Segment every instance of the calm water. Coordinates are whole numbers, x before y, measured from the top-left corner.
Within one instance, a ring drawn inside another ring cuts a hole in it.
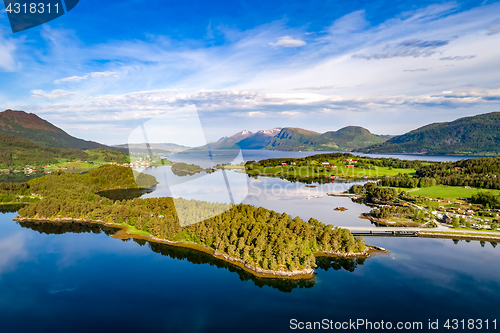
[[[257,161],[265,159],[276,158],[300,158],[318,154],[334,153],[338,151],[305,151],[301,152],[297,151],[281,151],[259,150],[241,150],[242,156],[244,161],[249,161],[253,160]],[[360,156],[375,157],[396,158],[409,160],[442,161],[456,161],[468,158],[477,158],[481,156],[443,156],[421,155],[381,154],[374,154],[352,153],[354,155]],[[175,162],[198,163],[201,161],[206,161],[211,159],[207,151],[195,151],[189,153],[165,155],[167,159]],[[240,150],[212,150],[211,158],[214,164],[229,163],[238,156]]]
[[[110,237],[112,230],[86,225],[51,225],[19,224],[13,221],[14,213],[0,214],[0,321],[4,332],[289,332],[289,321],[294,318],[304,321],[318,321],[325,318],[337,321],[362,318],[372,321],[420,321],[426,324],[429,319],[464,318],[500,319],[497,307],[500,301],[500,248],[495,248],[489,243],[472,242],[410,238],[370,238],[369,243],[390,249],[389,254],[375,256],[364,261],[322,261],[313,280],[296,283],[252,278],[236,268],[197,252],[141,242],[116,240]]]
[[[155,176],[159,183],[152,190],[145,193],[135,190],[113,190],[100,193],[111,199],[125,199],[140,195],[142,198],[171,196],[215,202],[237,203],[241,202],[274,210],[281,213],[285,212],[293,217],[298,216],[305,220],[313,217],[327,224],[333,224],[339,226],[364,226],[371,225],[369,220],[360,218],[362,213],[369,212],[371,208],[365,205],[352,202],[350,198],[325,196],[328,192],[344,192],[354,184],[362,184],[367,181],[350,181],[336,180],[332,183],[321,184],[315,183],[312,188],[303,183],[297,182],[293,183],[279,178],[265,177],[254,178],[234,171],[225,171],[233,197],[240,200],[230,200],[227,187],[220,170],[211,174],[202,173],[192,176],[178,177],[173,174],[170,166],[160,166],[141,170],[142,172]],[[345,207],[347,211],[334,211],[338,207]]]

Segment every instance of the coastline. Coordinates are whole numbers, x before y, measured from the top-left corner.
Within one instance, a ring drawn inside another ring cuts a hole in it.
[[[157,243],[161,243],[173,246],[188,248],[209,254],[216,258],[227,262],[240,268],[257,277],[264,278],[299,279],[309,279],[313,277],[315,272],[313,268],[293,271],[281,271],[267,270],[254,266],[239,258],[235,258],[202,245],[197,244],[172,241],[155,237],[151,235],[147,236],[133,233],[128,233],[128,226],[97,220],[64,217],[62,218],[26,218],[18,216],[13,221],[22,222],[40,222],[44,223],[57,222],[69,223],[76,222],[94,223],[120,229],[110,237],[117,239],[141,239]],[[314,257],[337,257],[354,259],[357,258],[367,258],[376,253],[387,253],[388,251],[380,247],[367,245],[365,252],[355,253],[346,253],[327,251],[314,253]]]

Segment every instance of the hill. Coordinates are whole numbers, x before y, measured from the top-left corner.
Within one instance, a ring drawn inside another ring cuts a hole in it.
[[[500,152],[500,112],[493,112],[485,114],[469,117],[461,118],[451,122],[439,123],[435,123],[424,126],[400,136],[395,137],[383,143],[374,145],[358,150],[367,153],[388,153],[411,154],[446,155],[498,155]]]
[[[365,128],[353,126],[349,126],[336,131],[330,131],[322,134],[298,128],[283,128],[280,133],[274,137],[264,149],[275,150],[301,150],[310,151],[333,150],[348,151],[368,146],[386,141],[389,137],[385,136],[377,135],[371,133]]]
[[[23,169],[26,164],[41,166],[57,162],[60,159],[86,159],[87,155],[84,151],[76,149],[66,149],[42,147],[26,139],[10,135],[4,133],[0,133],[0,168],[19,169]]]
[[[68,134],[64,131],[45,120],[32,113],[27,113],[23,111],[17,111],[7,110],[0,113],[0,133],[3,133],[27,139],[41,146],[53,148],[68,148],[85,149],[108,148],[110,147],[92,141],[88,141],[76,138]]]

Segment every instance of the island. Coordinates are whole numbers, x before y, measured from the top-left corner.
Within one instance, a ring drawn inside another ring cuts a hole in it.
[[[112,200],[100,195],[101,190],[113,188],[137,188],[141,186],[152,186],[157,183],[154,177],[142,174],[136,178],[130,168],[114,165],[104,165],[84,175],[57,172],[29,181],[21,186],[38,195],[40,199],[20,209],[16,220],[20,222],[50,223],[55,222],[90,222],[121,228],[114,238],[132,238],[190,248],[205,252],[239,267],[259,277],[300,279],[313,277],[316,257],[366,258],[375,252],[384,252],[384,249],[366,245],[362,237],[355,238],[349,230],[322,223],[314,218],[304,221],[300,218],[245,204],[234,205],[182,199],[174,199],[169,197],[123,200]],[[211,211],[215,217],[182,228],[179,222],[178,211],[191,214],[197,214],[201,211]]]

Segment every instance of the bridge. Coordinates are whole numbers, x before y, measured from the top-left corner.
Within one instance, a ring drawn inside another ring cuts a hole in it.
[[[361,226],[357,227],[350,226],[346,227],[340,227],[342,228],[349,229],[354,236],[385,236],[408,237],[417,237],[417,232],[426,229],[415,227],[375,227],[369,226],[365,227]]]
[[[499,231],[485,230],[470,230],[452,229],[448,226],[444,226],[438,223],[438,227],[429,229],[430,228],[408,227],[390,227],[358,226],[352,226],[340,227],[342,228],[350,230],[354,236],[381,236],[404,237],[417,237],[417,234],[421,231],[434,231],[441,232],[443,231],[460,235],[460,234],[465,233],[469,234],[474,234],[478,236],[494,236],[499,237],[500,235]]]

